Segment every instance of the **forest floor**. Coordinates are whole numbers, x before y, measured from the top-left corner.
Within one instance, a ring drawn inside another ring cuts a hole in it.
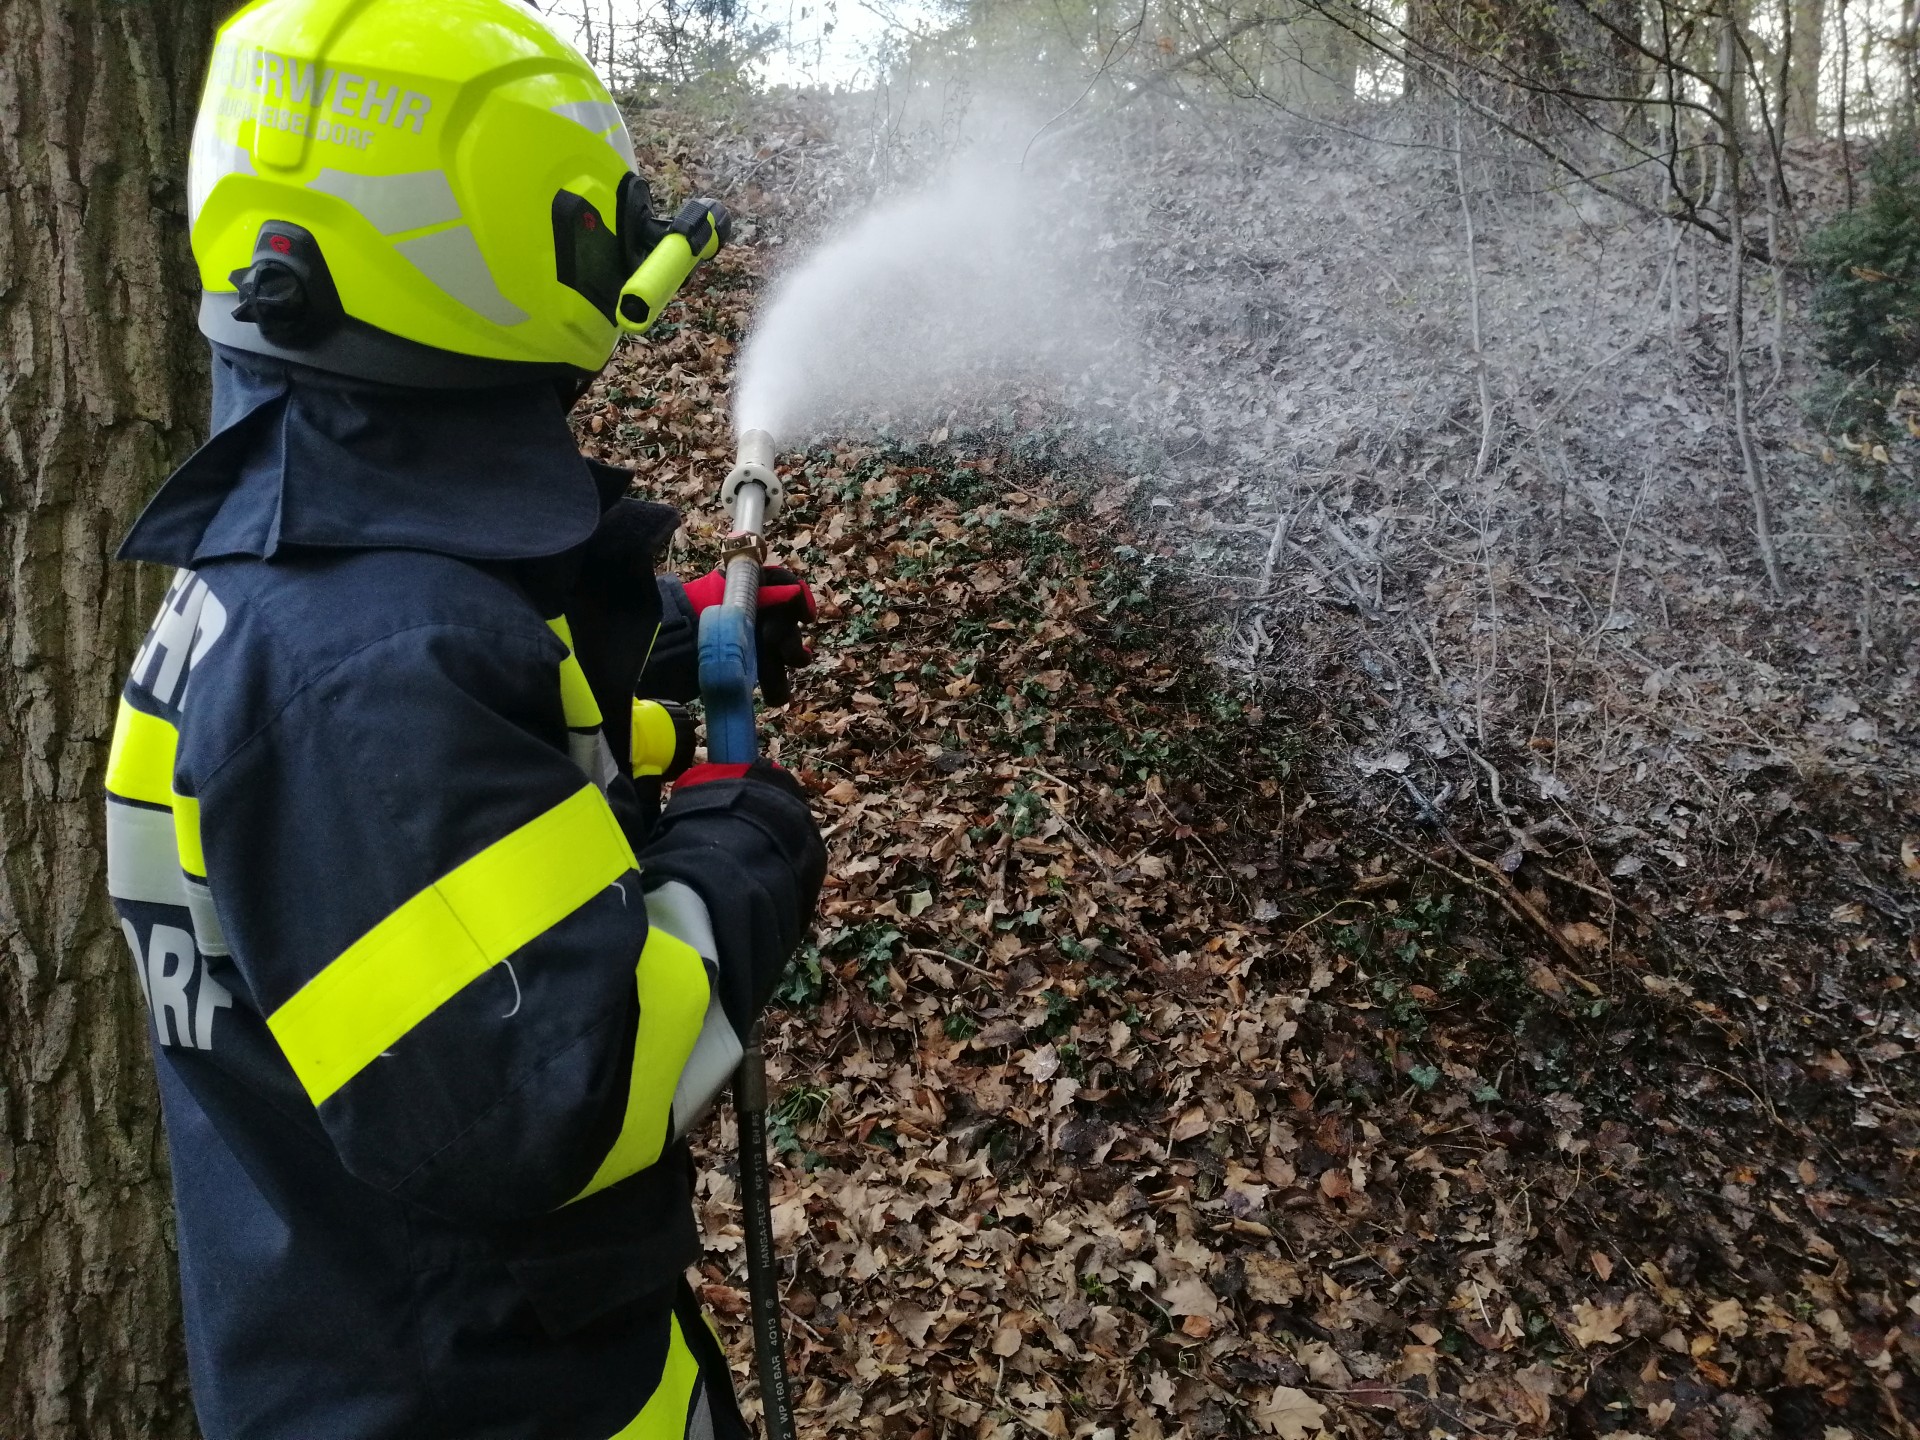
[[[1516,782],[1553,744],[1453,742],[1475,804],[1452,806],[1391,748],[1399,673],[1362,642],[1289,650],[1290,669],[1221,667],[1245,636],[1245,594],[1196,573],[1189,542],[1137,478],[1091,454],[1066,467],[1023,440],[1013,433],[945,426],[898,442],[836,443],[787,458],[792,508],[776,545],[822,592],[819,658],[767,730],[812,790],[833,854],[820,923],[783,989],[772,1049],[779,1155],[775,1198],[803,1434],[811,1436],[1217,1436],[1912,1437],[1920,1433],[1920,1187],[1915,1187],[1920,795],[1905,781],[1754,757],[1735,842],[1681,848],[1687,825],[1605,847],[1575,820],[1542,826]],[[748,243],[703,270],[652,342],[627,348],[577,415],[585,443],[688,512],[674,567],[695,574],[714,554],[714,490],[731,457],[727,386],[771,248]],[[725,1115],[706,1136],[703,1287],[746,1374],[744,1263]],[[701,158],[656,135],[644,162],[671,176],[700,173]]]

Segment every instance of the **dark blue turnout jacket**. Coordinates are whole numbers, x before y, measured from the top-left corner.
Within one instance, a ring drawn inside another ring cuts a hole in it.
[[[660,619],[648,554],[674,522],[625,508],[625,549],[595,573],[595,537],[626,478],[581,460],[550,390],[402,393],[224,352],[217,354],[214,437],[171,479],[129,535],[122,554],[179,571],[128,677],[108,768],[109,884],[150,1010],[173,1167],[188,1345],[196,1404],[207,1440],[629,1440],[740,1432],[723,1363],[680,1278],[697,1253],[685,1132],[730,1073],[747,1025],[803,925],[819,882],[818,842],[801,801],[761,782],[725,779],[683,790],[656,818],[618,761],[638,655]]]

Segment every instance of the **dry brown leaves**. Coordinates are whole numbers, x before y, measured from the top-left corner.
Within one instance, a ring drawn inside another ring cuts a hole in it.
[[[1117,481],[1074,491],[960,429],[939,446],[818,448],[791,466],[794,509],[777,546],[823,590],[822,656],[768,732],[813,789],[834,857],[819,927],[791,976],[773,1050],[780,1137],[775,1206],[804,1433],[815,1436],[1604,1435],[1907,1435],[1920,1326],[1911,1261],[1911,1037],[1880,1022],[1898,1009],[1904,921],[1831,881],[1801,883],[1859,912],[1795,931],[1888,981],[1876,994],[1779,989],[1736,996],[1677,967],[1687,936],[1607,900],[1606,877],[1500,854],[1507,841],[1462,831],[1554,933],[1433,835],[1358,807],[1317,775],[1351,755],[1351,681],[1332,674],[1303,691],[1236,692],[1208,666],[1210,596],[1167,577]],[[579,414],[588,446],[640,466],[642,488],[689,508],[688,568],[712,551],[712,491],[728,460],[727,368],[750,311],[759,258],[746,248],[702,276],[667,334],[625,353]],[[724,1114],[704,1147],[702,1288],[746,1373],[744,1264]],[[1765,1038],[1775,1010],[1791,1010],[1794,1047]]]

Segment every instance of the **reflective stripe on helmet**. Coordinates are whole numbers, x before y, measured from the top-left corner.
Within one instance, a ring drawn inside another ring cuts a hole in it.
[[[216,118],[212,112],[203,112],[196,124],[190,152],[188,195],[188,216],[190,225],[196,222],[208,198],[219,181],[233,175],[253,175],[257,174],[250,153],[234,141],[220,134]]]
[[[496,324],[509,327],[527,321],[527,313],[502,294],[470,228],[463,225],[415,239],[396,242],[394,247],[445,293]]]
[[[574,101],[551,106],[551,111],[600,135],[619,153],[630,168],[636,163],[633,147],[619,107],[608,101]]]
[[[636,865],[632,852],[600,789],[589,785],[491,845],[401,905],[318,973],[268,1018],[268,1025],[313,1103],[319,1105],[467,985],[606,890]]]
[[[305,187],[341,199],[363,216],[382,234],[394,235],[461,220],[463,213],[443,170],[429,170],[393,175],[365,175],[325,167]]]

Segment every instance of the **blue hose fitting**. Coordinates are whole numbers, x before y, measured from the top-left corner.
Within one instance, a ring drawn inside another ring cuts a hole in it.
[[[725,764],[746,764],[758,758],[754,695],[757,679],[753,617],[729,605],[713,605],[701,613],[698,633],[699,683],[706,716],[708,761]]]

